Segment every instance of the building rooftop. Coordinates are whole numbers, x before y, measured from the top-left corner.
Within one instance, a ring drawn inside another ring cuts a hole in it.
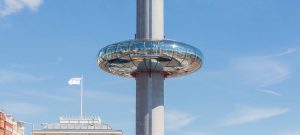
[[[121,135],[123,134],[121,130],[113,130],[108,124],[102,123],[100,118],[99,117],[79,118],[68,118],[60,117],[60,119],[59,123],[49,123],[42,124],[42,129],[36,130],[34,130],[34,135],[60,135],[69,134],[67,135],[74,134],[81,134],[106,135]]]

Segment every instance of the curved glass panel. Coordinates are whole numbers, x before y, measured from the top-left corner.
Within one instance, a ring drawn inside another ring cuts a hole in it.
[[[161,72],[168,77],[175,77],[185,75],[193,72],[199,69],[202,65],[202,53],[196,48],[187,44],[175,41],[169,40],[130,40],[126,41],[117,43],[107,46],[99,51],[98,58],[97,62],[100,68],[110,73],[126,77],[133,77],[134,72],[140,72],[137,70],[139,64],[148,60],[155,61],[159,63],[162,67]],[[156,70],[149,67],[149,71]]]

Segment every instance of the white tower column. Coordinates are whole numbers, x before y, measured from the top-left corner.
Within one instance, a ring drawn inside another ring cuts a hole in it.
[[[164,135],[164,78],[160,71],[162,70],[162,66],[157,66],[161,69],[158,69],[156,64],[161,65],[157,63],[150,60],[146,60],[138,66],[136,77],[136,135]],[[136,39],[147,40],[160,40],[164,39],[164,0],[137,0],[137,24]]]
[[[164,39],[164,0],[137,0],[137,24],[136,35],[136,39],[159,40]]]
[[[159,63],[154,60],[146,60],[138,65],[138,70],[135,77],[136,79],[136,135],[164,135],[164,78],[162,74],[162,67]]]
[[[149,73],[141,73],[136,76],[136,85],[137,89],[136,94],[136,135],[164,135],[164,79],[160,73],[151,73],[151,77],[149,77]]]

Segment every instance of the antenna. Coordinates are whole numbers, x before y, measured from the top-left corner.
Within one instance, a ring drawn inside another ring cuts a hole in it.
[[[82,73],[81,80],[81,84],[80,82],[81,86],[81,96],[80,109],[80,119],[83,119],[83,75]]]

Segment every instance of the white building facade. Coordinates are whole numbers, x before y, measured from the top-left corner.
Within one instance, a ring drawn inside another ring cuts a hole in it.
[[[43,125],[42,129],[36,130],[33,131],[33,135],[123,135],[122,131],[120,130],[113,130],[108,124],[102,123],[99,117],[93,118],[85,118],[81,119],[71,118],[62,118],[61,116],[59,123],[43,124]]]

